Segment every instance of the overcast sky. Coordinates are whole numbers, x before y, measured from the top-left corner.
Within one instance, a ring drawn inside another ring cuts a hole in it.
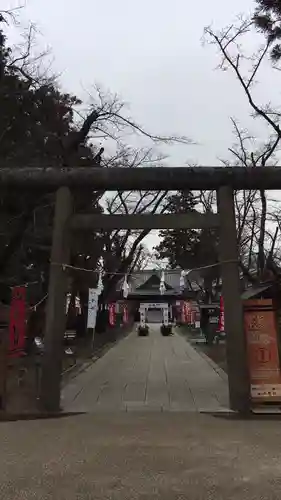
[[[64,86],[78,94],[83,94],[83,89],[88,89],[97,81],[114,92],[118,92],[130,104],[131,114],[148,129],[156,133],[177,133],[189,136],[200,144],[195,146],[178,146],[171,151],[173,164],[182,164],[186,161],[194,161],[207,165],[218,163],[217,157],[225,156],[232,141],[230,116],[236,116],[243,125],[249,125],[249,107],[233,75],[214,70],[219,60],[214,47],[202,46],[203,27],[212,23],[219,28],[229,23],[241,12],[250,12],[254,1],[248,0],[224,1],[220,0],[192,2],[185,0],[144,0],[140,2],[129,0],[79,0],[26,0],[26,8],[23,13],[25,20],[35,22],[42,32],[41,42],[51,47],[54,55],[54,69],[61,74],[61,80]],[[0,0],[8,5],[16,5],[17,0]]]
[[[95,81],[117,93],[130,104],[131,114],[150,131],[163,134],[176,133],[189,136],[199,143],[195,146],[177,146],[171,149],[171,164],[182,165],[187,161],[208,165],[219,164],[218,157],[228,157],[228,148],[233,142],[230,116],[236,117],[242,125],[251,129],[257,125],[253,125],[248,104],[233,74],[216,70],[219,59],[214,47],[202,46],[202,37],[204,26],[212,24],[220,29],[231,22],[237,14],[251,12],[255,3],[251,0],[224,1],[220,0],[191,2],[186,0],[144,0],[140,2],[129,0],[79,0],[26,0],[26,7],[22,14],[24,22],[33,21],[39,27],[41,34],[40,43],[51,47],[54,58],[54,70],[60,73],[63,86],[81,96]],[[258,90],[267,100],[268,84]],[[16,5],[18,0],[1,0],[1,4]]]

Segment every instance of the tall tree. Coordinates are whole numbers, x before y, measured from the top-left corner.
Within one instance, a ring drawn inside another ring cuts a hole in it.
[[[277,204],[275,200],[271,200],[268,193],[262,190],[239,191],[235,193],[236,224],[237,228],[237,236],[241,268],[246,278],[253,282],[264,279],[275,266],[273,264],[279,260],[277,244],[278,243],[279,231],[276,214]],[[236,120],[232,119],[236,141],[234,145],[229,149],[232,155],[231,159],[223,162],[224,166],[242,166],[246,168],[255,168],[266,165],[264,160],[266,152],[268,149],[268,144],[261,144],[257,150],[255,139],[250,135],[248,131],[240,128]],[[274,165],[277,160],[272,154],[270,164]]]
[[[1,34],[1,62],[0,99],[1,112],[0,121],[0,164],[7,167],[20,166],[48,166],[61,167],[98,166],[102,168],[116,165],[129,168],[147,164],[150,160],[148,152],[134,151],[121,143],[121,137],[133,131],[144,135],[152,141],[167,143],[177,141],[189,142],[188,139],[175,136],[162,136],[150,134],[126,114],[125,105],[115,96],[97,89],[86,112],[82,112],[81,102],[76,96],[62,92],[55,79],[44,76],[38,71],[32,55],[33,37],[33,29],[30,30],[26,45],[15,52],[8,45],[2,29]],[[39,264],[39,254],[47,262],[53,211],[53,196],[41,197],[23,192],[20,198],[12,193],[1,194],[1,221],[2,229],[0,237],[0,275],[9,274],[15,265],[14,258],[26,259],[25,271]],[[104,193],[93,192],[88,196],[77,194],[75,201],[75,211],[90,212],[100,210],[99,203]],[[95,147],[95,141],[108,138],[116,140],[117,147],[113,155],[108,156],[102,147]],[[88,243],[96,240],[91,233],[88,237]],[[0,19],[0,29],[6,21],[2,15]]]
[[[194,229],[178,229],[176,230],[164,230],[160,231],[160,243],[155,249],[157,253],[157,258],[167,260],[171,268],[180,267],[185,270],[189,270],[215,264],[218,262],[218,253],[217,249],[218,237],[217,231],[213,229],[198,230]],[[212,211],[212,202],[204,192],[197,196],[189,191],[175,193],[169,197],[168,211],[175,214],[188,212],[194,210],[196,206],[206,211]],[[204,281],[204,286],[202,290],[202,298],[206,303],[213,297],[213,281],[218,275],[216,268],[207,268],[200,273]]]
[[[155,249],[158,254],[156,258],[167,259],[171,268],[179,267],[185,268],[192,267],[191,263],[194,263],[196,250],[199,240],[199,232],[192,229],[167,229],[159,231],[159,235],[161,240],[159,244]],[[197,203],[192,192],[188,191],[184,192],[180,192],[170,195],[168,199],[168,213],[175,214],[185,213],[195,208]]]
[[[278,62],[281,57],[281,46],[280,42],[281,38],[281,0],[256,0],[257,7],[253,19],[255,24],[257,28],[263,32],[267,38],[267,42],[270,47],[270,51],[271,57],[273,62]]]
[[[264,70],[268,71],[268,56],[275,58],[274,51],[279,36],[278,31],[274,31],[279,21],[278,12],[280,1],[272,0],[257,1],[257,12],[246,19],[240,17],[237,21],[221,30],[215,30],[211,27],[205,28],[207,40],[218,48],[221,59],[219,67],[223,70],[230,70],[234,75],[248,102],[253,119],[258,119],[265,123],[268,136],[257,147],[257,142],[249,133],[238,126],[238,120],[231,117],[237,141],[236,146],[229,149],[233,158],[223,163],[229,166],[233,165],[254,168],[276,165],[280,148],[281,132],[281,116],[278,102],[272,102],[272,98],[265,93],[267,102],[261,101],[261,94],[256,92],[257,81],[262,78]],[[263,188],[257,191],[236,193],[236,207],[238,232],[240,248],[241,266],[246,277],[255,281],[263,279],[268,272],[268,266],[274,268],[273,261],[276,256],[278,230],[270,227],[273,219],[269,204],[268,196]],[[267,34],[265,40],[260,41],[260,38],[254,37],[257,45],[254,49],[252,45],[247,43],[247,38],[256,32],[262,25],[262,16],[268,17],[276,15],[272,23],[272,32]],[[273,66],[272,70],[272,80],[278,76]],[[269,93],[274,86],[266,88]]]

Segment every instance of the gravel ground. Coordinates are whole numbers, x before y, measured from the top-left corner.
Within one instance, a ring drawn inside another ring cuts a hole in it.
[[[83,415],[50,420],[26,421],[0,424],[1,453],[0,458],[0,499],[57,499],[62,500],[83,499],[106,500],[146,499],[177,500],[183,499],[234,500],[279,499],[281,492],[281,478],[280,451],[281,429],[280,421],[251,420],[247,421],[230,420],[226,418],[188,413],[159,413],[133,414],[117,412],[94,415]]]

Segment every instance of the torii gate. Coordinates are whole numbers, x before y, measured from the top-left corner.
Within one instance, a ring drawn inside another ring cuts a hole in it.
[[[70,232],[90,229],[122,229],[203,228],[218,227],[220,231],[220,257],[227,337],[227,358],[230,406],[232,410],[242,413],[248,412],[250,408],[250,389],[243,321],[243,309],[241,299],[233,190],[246,189],[281,189],[281,167],[263,167],[256,169],[239,167],[231,168],[218,167],[174,168],[146,168],[134,169],[112,168],[26,168],[0,169],[0,189],[33,190],[47,192],[57,190],[53,234],[45,339],[46,350],[43,365],[41,392],[42,407],[46,411],[55,412],[60,410],[60,390],[65,322],[66,274],[63,269],[63,264],[69,263],[70,253]],[[72,215],[72,200],[71,189],[124,191],[129,190],[217,190],[218,213],[201,214],[194,211],[184,214],[170,215]]]

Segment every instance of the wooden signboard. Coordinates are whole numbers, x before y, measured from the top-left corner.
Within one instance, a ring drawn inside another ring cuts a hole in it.
[[[253,402],[281,402],[281,379],[276,318],[271,299],[261,300],[258,299],[245,301],[244,306],[244,323],[247,346],[251,391],[251,397]]]

